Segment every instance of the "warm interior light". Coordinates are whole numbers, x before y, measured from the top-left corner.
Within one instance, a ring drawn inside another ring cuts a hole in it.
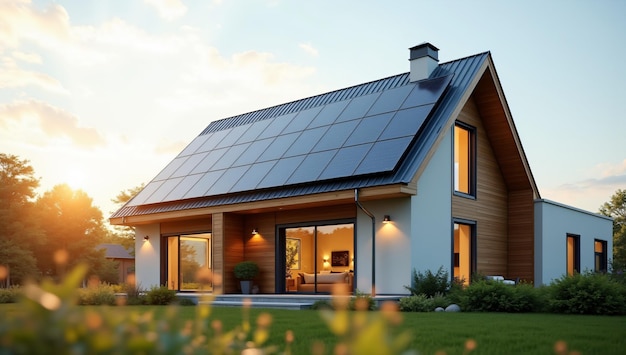
[[[388,223],[392,220],[390,220],[390,216],[388,215],[384,215],[383,222],[384,223]]]
[[[149,240],[149,236],[147,234],[144,238],[144,242],[148,241]]]
[[[250,234],[254,235],[258,235],[259,234],[256,228],[253,228],[252,233]]]

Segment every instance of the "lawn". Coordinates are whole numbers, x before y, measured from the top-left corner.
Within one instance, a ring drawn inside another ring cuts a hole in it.
[[[569,352],[574,351],[584,354],[623,354],[626,347],[626,316],[597,316],[542,314],[464,313],[401,313],[403,320],[400,327],[390,331],[394,334],[409,330],[412,336],[410,348],[417,350],[421,354],[434,354],[441,351],[447,354],[464,354],[466,341],[474,340],[475,350],[471,354],[555,354],[555,344],[565,344]],[[258,316],[263,313],[269,313],[272,317],[271,333],[268,342],[274,344],[283,344],[286,331],[292,330],[295,337],[292,349],[294,354],[310,353],[314,342],[324,343],[328,354],[337,340],[336,336],[331,332],[317,311],[305,310],[301,311],[252,308],[248,310],[250,322],[254,324]],[[209,318],[221,320],[224,330],[229,330],[241,324],[244,316],[242,308],[212,308]],[[163,306],[126,306],[107,308],[106,313],[115,312],[138,313],[154,312],[154,319],[164,318],[168,308]],[[180,320],[195,320],[198,307],[179,307],[176,312],[176,317]],[[0,308],[0,319],[5,318],[8,314],[19,311],[14,304],[2,304]],[[380,312],[370,312],[367,316],[374,317],[380,316]],[[100,309],[103,307],[83,307],[87,309]],[[352,322],[356,319],[352,313]]]

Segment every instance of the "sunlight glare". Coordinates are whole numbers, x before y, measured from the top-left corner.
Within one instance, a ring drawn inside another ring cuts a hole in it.
[[[76,190],[80,189],[84,190],[85,189],[86,177],[85,173],[83,171],[76,169],[71,169],[67,171],[66,180],[65,178],[66,182],[72,189]]]

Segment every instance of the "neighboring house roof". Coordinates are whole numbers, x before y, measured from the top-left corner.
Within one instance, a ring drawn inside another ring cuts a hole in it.
[[[105,249],[105,257],[113,259],[134,259],[134,256],[131,255],[128,250],[123,247],[123,246],[119,244],[103,243],[105,244],[100,244],[95,248],[100,249]]]
[[[428,79],[411,82],[407,73],[212,122],[134,198],[112,215],[112,219],[143,215],[315,194],[379,186],[410,183],[423,166],[445,127],[458,112],[459,104],[466,100],[488,68],[493,68],[490,53],[486,52],[438,65]],[[520,144],[514,146],[527,169],[523,172],[535,190],[534,183]]]

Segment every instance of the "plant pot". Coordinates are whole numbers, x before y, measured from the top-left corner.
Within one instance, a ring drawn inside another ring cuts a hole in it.
[[[251,294],[252,287],[253,281],[249,280],[241,280],[240,283],[242,294]]]

